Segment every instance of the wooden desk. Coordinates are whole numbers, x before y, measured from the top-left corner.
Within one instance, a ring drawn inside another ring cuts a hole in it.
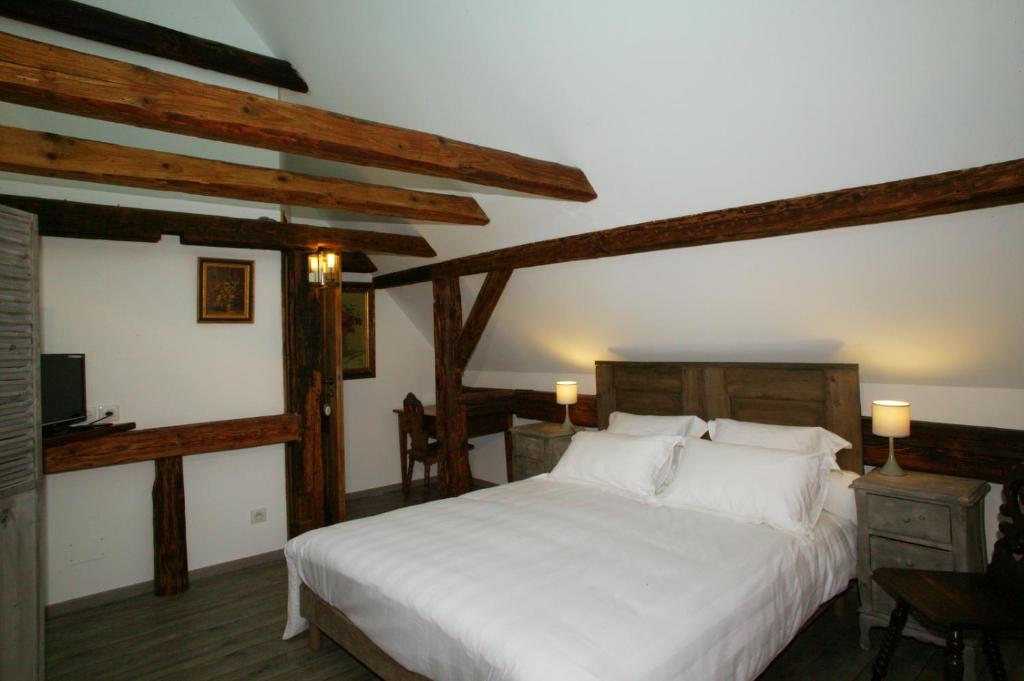
[[[470,393],[473,397],[465,401],[468,437],[472,438],[493,433],[505,433],[505,447],[506,469],[509,482],[513,479],[513,465],[512,444],[510,431],[513,424],[513,413],[509,398],[513,391],[493,391],[493,395]],[[406,468],[408,457],[408,432],[401,421],[402,409],[396,409],[392,411],[398,415],[399,449],[402,472]],[[436,405],[424,405],[424,423],[429,436],[436,439]]]

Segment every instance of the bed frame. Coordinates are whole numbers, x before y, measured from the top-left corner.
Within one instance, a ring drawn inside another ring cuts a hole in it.
[[[858,365],[852,364],[703,363],[683,362],[614,362],[598,361],[596,367],[599,428],[605,429],[612,411],[657,415],[694,414],[706,420],[718,417],[783,425],[822,426],[850,441],[854,448],[841,451],[837,456],[841,468],[863,473]],[[300,595],[300,613],[310,622],[309,647],[315,651],[321,647],[321,632],[326,634],[385,681],[431,681],[426,677],[408,670],[383,651],[342,612],[302,585]]]

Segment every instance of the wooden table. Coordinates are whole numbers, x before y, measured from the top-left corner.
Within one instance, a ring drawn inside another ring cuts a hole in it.
[[[465,401],[468,438],[497,433],[504,433],[505,445],[506,469],[509,482],[513,479],[513,451],[510,431],[513,424],[513,412],[509,398],[513,391],[488,391],[488,395],[468,393],[473,396]],[[408,459],[408,431],[404,428],[401,417],[402,409],[396,409],[392,411],[398,415],[399,449],[401,465],[404,472]],[[436,405],[424,405],[424,424],[429,436],[436,439]]]

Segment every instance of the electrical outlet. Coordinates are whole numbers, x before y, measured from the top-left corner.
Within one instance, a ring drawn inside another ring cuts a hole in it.
[[[250,518],[251,524],[254,524],[266,522],[267,518],[267,510],[264,506],[264,508],[260,508],[251,510],[250,514]]]
[[[97,409],[96,419],[101,419],[102,417],[104,423],[114,423],[119,421],[120,419],[119,405],[100,405]],[[112,412],[110,416],[106,416],[107,412]]]

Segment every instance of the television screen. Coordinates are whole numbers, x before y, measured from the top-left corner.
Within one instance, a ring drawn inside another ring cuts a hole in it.
[[[85,359],[83,354],[41,354],[41,390],[42,426],[49,427],[72,424],[86,419],[85,382]]]

